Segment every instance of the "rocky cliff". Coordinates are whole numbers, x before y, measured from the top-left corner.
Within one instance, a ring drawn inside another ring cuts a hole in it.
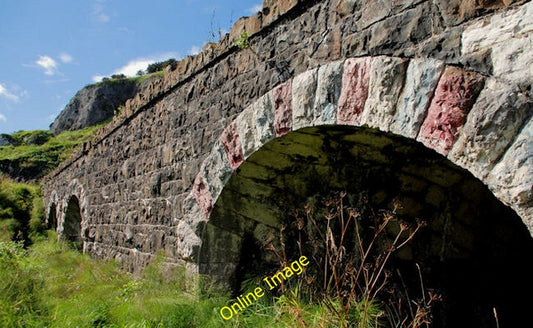
[[[138,93],[143,93],[153,80],[160,78],[158,73],[137,78],[112,79],[86,86],[78,92],[71,100],[50,126],[50,130],[56,135],[66,130],[78,130],[86,127],[95,125],[112,117],[117,109],[125,103],[128,99],[132,98]]]
[[[50,130],[56,135],[65,130],[75,130],[94,125],[107,119],[113,116],[114,112],[119,106],[124,104],[126,100],[134,96],[138,88],[137,82],[133,79],[120,79],[118,80],[110,80],[87,86],[79,91],[71,100],[50,126]]]

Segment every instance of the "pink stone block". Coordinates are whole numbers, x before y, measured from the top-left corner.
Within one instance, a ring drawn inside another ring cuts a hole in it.
[[[231,167],[234,169],[238,168],[244,160],[243,152],[242,147],[237,129],[236,121],[234,121],[223,131],[222,135],[221,140],[227,153]]]
[[[286,134],[291,130],[292,124],[292,107],[291,103],[292,97],[292,80],[277,87],[272,91],[274,106],[274,127],[277,138]]]
[[[468,114],[479,94],[484,84],[484,79],[476,73],[468,72],[456,67],[451,66],[446,68],[438,83],[425,120],[421,128],[418,139],[427,146],[446,156],[451,149],[458,135],[459,131],[465,123]]]
[[[193,186],[193,192],[196,200],[203,214],[204,214],[207,219],[213,209],[213,200],[207,185],[204,181],[202,177],[198,174],[195,179]]]
[[[370,77],[371,59],[369,56],[364,58],[357,58],[347,59],[344,64],[341,93],[339,98],[338,107],[338,114],[337,119],[339,124],[354,125],[359,125],[362,112],[363,112],[368,94]]]

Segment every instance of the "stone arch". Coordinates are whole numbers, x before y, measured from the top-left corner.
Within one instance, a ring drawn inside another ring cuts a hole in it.
[[[533,197],[531,181],[533,181],[532,141],[533,127],[531,100],[515,85],[491,78],[431,59],[412,59],[384,56],[354,58],[333,62],[305,72],[278,86],[249,106],[228,125],[202,164],[190,194],[184,201],[185,218],[178,223],[184,231],[196,230],[196,221],[207,221],[215,203],[225,184],[237,168],[253,153],[270,141],[298,129],[323,125],[341,125],[366,127],[412,139],[435,151],[471,173],[488,186],[497,198],[515,210],[533,235]],[[182,254],[186,259],[192,254],[195,242],[182,244]]]
[[[283,147],[284,137],[296,134],[315,134],[322,129],[342,130],[348,128],[360,131],[353,135],[373,133],[370,143],[385,143],[396,138],[411,141],[413,149],[431,151],[431,156],[437,156],[442,163],[451,162],[457,171],[461,167],[489,187],[492,195],[515,211],[530,231],[528,238],[520,237],[528,243],[533,229],[531,184],[533,173],[531,138],[533,127],[531,116],[531,100],[521,93],[517,86],[430,59],[414,59],[381,56],[354,58],[331,63],[303,73],[273,89],[247,108],[229,124],[203,163],[189,196],[184,202],[185,217],[177,224],[177,233],[180,238],[178,250],[183,258],[196,261],[200,272],[215,272],[223,277],[231,277],[239,263],[227,264],[229,258],[237,259],[240,245],[247,242],[246,236],[237,236],[233,233],[217,229],[211,221],[215,206],[233,176],[243,171],[242,164],[275,140]],[[215,254],[202,255],[204,248],[215,249]],[[238,229],[247,230],[240,225],[242,221],[234,223]],[[230,249],[237,249],[237,253],[231,254]]]
[[[57,207],[55,203],[51,203],[50,207],[48,208],[47,221],[47,225],[48,229],[58,230],[57,229],[58,225],[57,216]]]
[[[56,190],[53,190],[48,199],[45,216],[46,214],[46,222],[48,229],[53,229],[57,231],[59,225],[58,224],[58,217],[59,217],[58,213],[60,209],[58,205],[59,203],[59,198]]]
[[[84,186],[75,178],[68,186],[60,203],[58,213],[58,225],[57,230],[58,234],[58,238],[62,238],[79,243],[80,248],[86,246],[84,242],[88,232],[88,210],[86,194]]]
[[[82,219],[79,199],[75,196],[71,196],[68,201],[65,213],[63,224],[62,238],[68,241],[76,243],[83,243],[81,231],[81,225]]]

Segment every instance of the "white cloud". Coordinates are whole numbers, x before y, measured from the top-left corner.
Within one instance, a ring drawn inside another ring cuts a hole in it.
[[[3,121],[4,123],[7,122],[7,118],[2,114],[0,112],[0,121]]]
[[[246,10],[249,13],[253,15],[254,14],[262,10],[262,4],[257,4],[252,7]]]
[[[198,54],[203,50],[200,47],[196,46],[192,46],[189,51],[188,54],[190,55],[194,55]]]
[[[157,61],[158,60],[150,59],[144,59],[140,58],[142,59],[136,59],[129,62],[124,66],[114,71],[113,74],[123,74],[127,76],[135,76],[138,71],[141,70],[145,70],[149,64],[150,64]]]
[[[47,75],[53,75],[56,73],[57,67],[58,66],[56,61],[50,57],[48,56],[39,56],[39,58],[36,62],[37,65],[43,68],[44,68],[46,76]]]
[[[4,85],[0,84],[0,96],[1,96],[9,100],[14,102],[18,102],[19,101],[19,97],[8,90],[7,89]],[[4,118],[5,120],[5,117]]]
[[[107,77],[104,75],[94,75],[92,78],[92,80],[94,83],[101,82],[104,77]]]
[[[59,57],[60,61],[64,63],[71,63],[73,61],[73,57],[70,54],[66,53],[61,53]]]
[[[122,67],[115,70],[107,76],[110,76],[116,74],[123,74],[129,77],[135,76],[139,70],[146,70],[148,65],[157,62],[164,61],[168,59],[173,58],[179,59],[179,55],[175,53],[165,53],[160,55],[143,58],[140,58],[132,60]],[[106,76],[97,74],[92,77],[93,82],[99,82]]]

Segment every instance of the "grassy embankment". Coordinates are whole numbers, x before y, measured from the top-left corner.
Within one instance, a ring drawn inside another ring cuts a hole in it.
[[[50,131],[43,130],[25,131],[20,131],[10,135],[13,140],[13,145],[5,146],[0,146],[0,171],[11,176],[24,180],[37,180],[51,171],[71,155],[76,147],[92,138],[96,130],[100,128],[103,124],[90,127],[76,131],[65,131],[54,137]]]

